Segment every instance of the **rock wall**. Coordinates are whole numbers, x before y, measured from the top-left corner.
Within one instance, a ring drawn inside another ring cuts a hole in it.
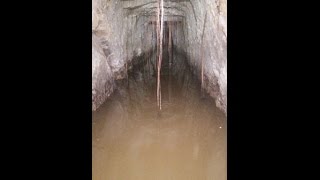
[[[182,48],[188,56],[192,66],[197,67],[195,72],[200,78],[201,58],[203,58],[204,68],[204,78],[205,82],[204,86],[208,93],[216,99],[216,105],[226,113],[227,109],[227,0],[206,0],[194,1],[190,0],[190,8],[194,8],[194,13],[186,13],[186,26],[183,31],[186,35],[186,40],[187,44],[186,47]]]
[[[101,45],[100,39],[94,34],[92,36],[92,69],[93,67],[92,76],[92,110],[96,110],[105,100],[107,98],[110,96],[114,89],[114,75],[112,72],[111,67],[109,63],[109,61],[111,57],[110,52],[107,52],[107,49],[104,50]]]

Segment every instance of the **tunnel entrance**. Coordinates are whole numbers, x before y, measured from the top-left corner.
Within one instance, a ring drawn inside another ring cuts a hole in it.
[[[162,111],[158,110],[156,98],[156,74],[154,62],[156,53],[147,54],[132,61],[132,67],[128,72],[128,79],[117,80],[117,88],[113,94],[93,115],[93,179],[135,179],[139,180],[162,179],[173,179],[177,180],[194,179],[226,179],[226,118],[222,111],[217,108],[212,98],[208,96],[201,97],[200,82],[193,74],[185,55],[172,48],[172,63],[169,68],[169,48],[164,48],[161,78]],[[169,36],[166,41],[163,47],[168,47]]]

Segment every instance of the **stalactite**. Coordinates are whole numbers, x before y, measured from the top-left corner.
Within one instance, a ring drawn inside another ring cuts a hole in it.
[[[203,57],[203,41],[206,24],[207,13],[206,11],[204,22],[202,35],[201,44],[201,50],[200,54],[201,62],[201,93],[203,97],[203,90],[204,92],[203,87],[204,89],[203,85],[204,87],[203,81],[204,83],[204,72]]]
[[[153,43],[154,39],[156,39],[154,32],[155,32],[155,24],[152,23],[152,43],[151,41],[152,47],[152,56],[150,58],[150,62],[154,62],[153,60],[154,58],[153,57],[155,56],[153,56],[155,53],[155,45]],[[151,72],[151,63],[149,68],[150,74]],[[152,74],[149,75],[152,76]],[[153,70],[153,65],[152,68]]]
[[[169,60],[169,69],[171,69],[172,59],[172,39],[171,35],[172,37],[171,33],[172,29],[171,26],[171,22],[169,22],[168,25],[169,33],[168,42],[168,46]]]
[[[147,80],[149,81],[150,74],[149,70],[150,68],[149,69],[150,64],[149,66],[150,60],[150,53],[152,53],[152,51],[148,53],[147,60],[146,68],[147,70]],[[146,45],[149,41],[150,42],[152,46],[152,28],[151,26],[151,31],[148,29],[150,29],[150,25],[148,25],[147,27],[148,31],[147,29],[148,35],[148,42],[147,40]],[[152,27],[152,24],[151,25]]]
[[[169,36],[168,45],[169,61],[169,75],[168,90],[168,99],[170,103],[171,101],[171,93],[172,89],[171,84],[172,83],[171,76],[172,76],[171,74],[172,68],[171,70],[172,62],[172,22],[168,22]]]
[[[125,61],[126,74],[127,86],[129,84],[128,69],[129,56],[128,58],[129,54],[128,46],[129,40],[129,36],[126,41],[126,63]]]

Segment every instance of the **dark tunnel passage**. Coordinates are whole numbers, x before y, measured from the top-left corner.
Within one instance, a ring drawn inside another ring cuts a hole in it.
[[[160,51],[159,27],[157,23],[159,13],[160,1],[136,0],[93,0],[92,52],[92,180],[118,179],[122,180],[179,179],[208,179],[227,180],[227,134],[226,53],[226,0],[218,0],[213,3],[208,0],[197,1],[187,0],[171,0],[163,1],[163,28],[162,51]],[[159,72],[159,57],[161,52],[161,67]],[[159,110],[158,93],[160,97],[161,108]]]

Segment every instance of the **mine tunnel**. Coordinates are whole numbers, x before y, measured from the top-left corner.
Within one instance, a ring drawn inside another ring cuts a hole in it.
[[[160,179],[227,179],[227,173],[227,4],[227,0],[96,0],[92,0],[92,176],[93,180],[118,179],[126,180],[131,179],[143,180]]]

